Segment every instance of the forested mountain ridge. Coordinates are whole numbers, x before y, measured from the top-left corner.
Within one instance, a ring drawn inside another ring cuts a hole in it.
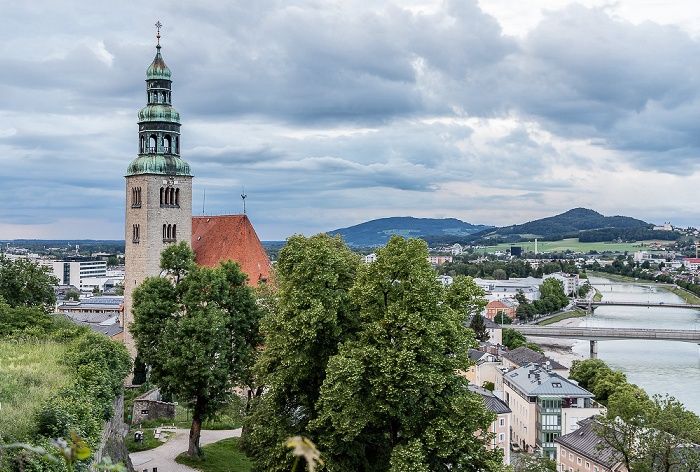
[[[445,236],[464,237],[494,227],[483,225],[475,225],[453,218],[438,219],[430,218],[398,217],[391,217],[373,220],[349,227],[328,231],[330,235],[339,234],[343,236],[346,243],[351,246],[372,246],[386,244],[392,235],[399,235],[408,238],[421,238],[425,236]]]
[[[641,220],[624,216],[605,216],[593,210],[582,208],[575,208],[561,214],[528,222],[523,224],[507,226],[484,232],[480,235],[486,236],[495,235],[505,236],[514,234],[523,235],[535,235],[545,237],[551,235],[573,233],[581,231],[608,228],[632,228],[647,227],[651,225]]]

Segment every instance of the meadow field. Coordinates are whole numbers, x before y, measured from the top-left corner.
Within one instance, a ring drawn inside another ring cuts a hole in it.
[[[70,380],[69,368],[60,362],[68,346],[49,341],[0,341],[0,432],[4,440],[21,440],[28,432],[28,428],[31,423],[32,412],[53,393]]]
[[[632,243],[617,243],[601,242],[583,243],[579,242],[578,238],[570,238],[559,241],[537,241],[538,252],[563,252],[567,251],[587,253],[594,250],[600,253],[609,252],[621,252],[628,251],[630,253],[646,249],[641,244],[647,245],[651,243],[659,243],[664,244],[670,242],[657,240],[640,241]],[[484,250],[480,250],[488,253],[509,250],[511,246],[518,246],[522,248],[523,253],[534,252],[536,243],[532,242],[516,243],[506,243],[488,247]]]

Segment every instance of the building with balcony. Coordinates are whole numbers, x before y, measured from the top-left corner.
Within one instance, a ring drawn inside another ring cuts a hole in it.
[[[577,429],[579,420],[601,413],[601,409],[593,400],[594,395],[553,371],[550,366],[544,366],[537,364],[529,364],[504,374],[503,383],[505,401],[512,410],[511,441],[526,450],[538,452],[556,460],[557,448],[556,439]]]

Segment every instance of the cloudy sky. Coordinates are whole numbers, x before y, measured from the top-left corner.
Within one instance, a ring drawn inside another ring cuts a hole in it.
[[[685,0],[531,0],[368,0],[144,1],[0,0],[0,238],[124,239],[125,169],[137,152],[136,112],[145,104],[145,70],[155,56],[155,21],[162,22],[162,53],[173,74],[173,104],[182,114],[182,154],[195,173],[193,205],[195,215],[242,213],[241,192],[245,187],[247,212],[262,240],[280,240],[294,233],[312,234],[387,216],[452,217],[476,224],[507,225],[550,216],[581,205],[608,215],[631,216],[658,224],[668,220],[678,226],[700,225],[700,2]]]

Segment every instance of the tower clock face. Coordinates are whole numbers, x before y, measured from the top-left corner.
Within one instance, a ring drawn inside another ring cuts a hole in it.
[[[177,279],[175,275],[166,270],[162,270],[159,277],[167,279],[175,288],[177,281]]]

